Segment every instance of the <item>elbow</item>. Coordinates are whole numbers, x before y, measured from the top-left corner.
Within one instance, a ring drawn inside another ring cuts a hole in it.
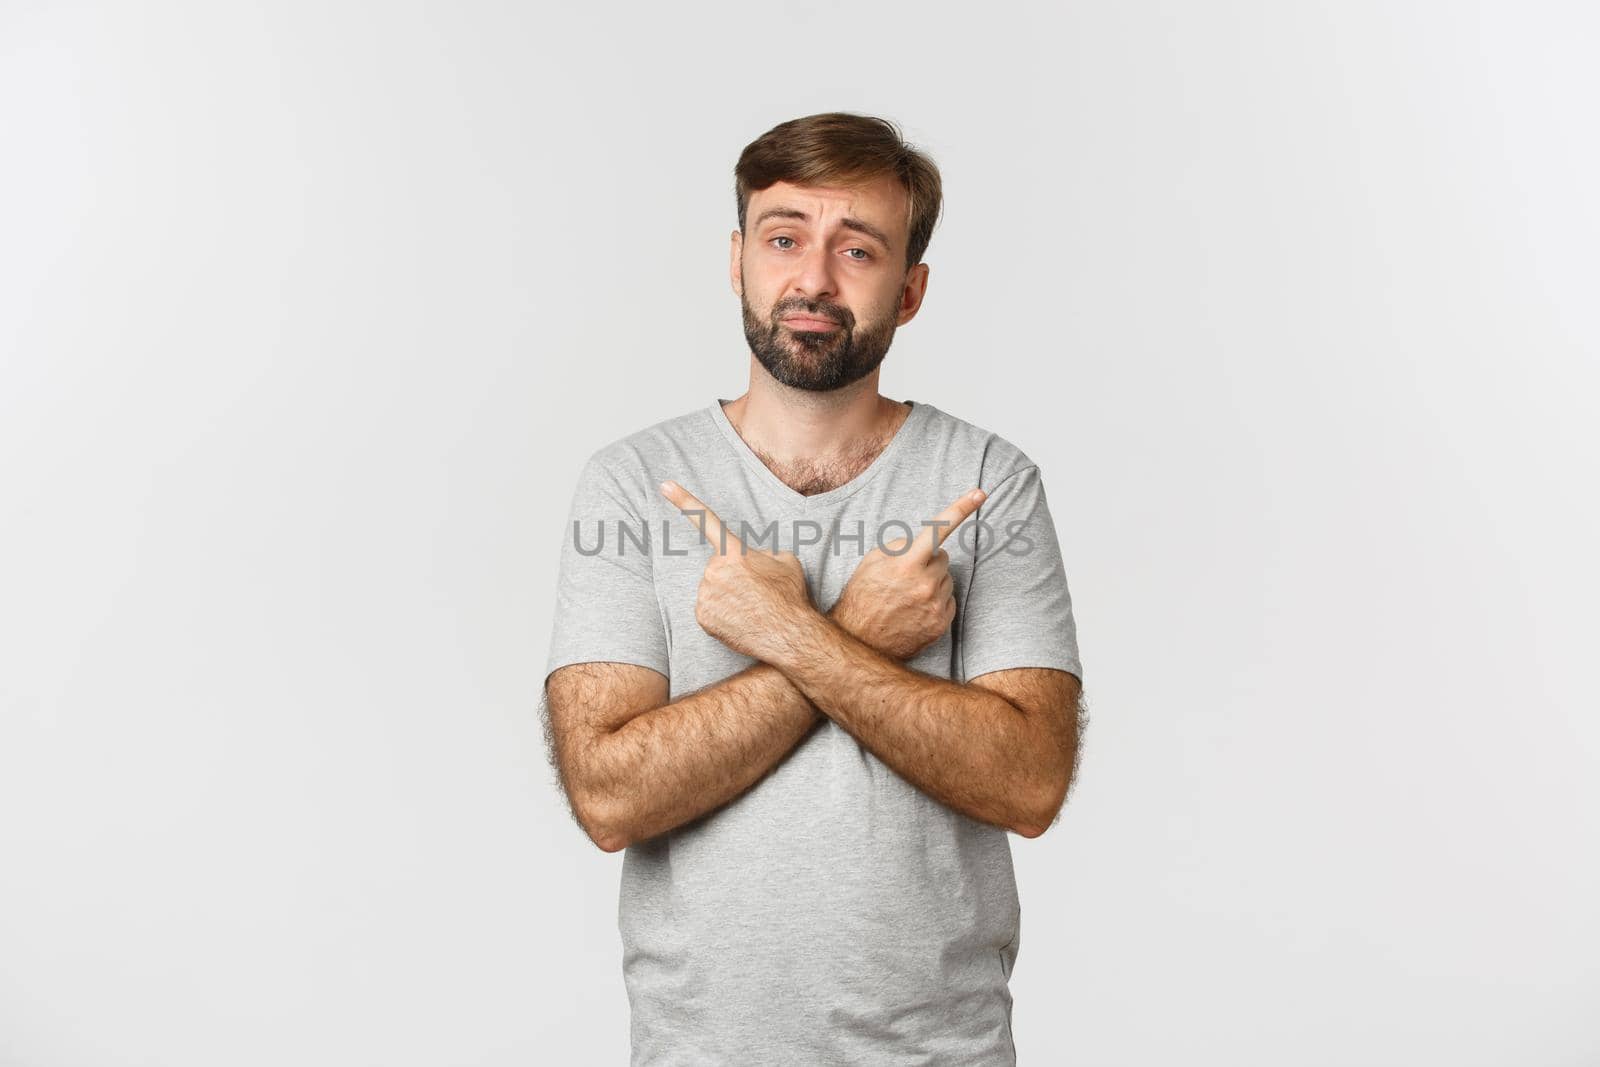
[[[626,838],[620,835],[591,835],[591,839],[601,851],[608,853],[615,853],[623,850],[628,844]]]
[[[574,805],[578,823],[589,838],[602,852],[613,853],[621,851],[631,842],[623,828],[624,824],[612,805],[592,799],[587,799]]]
[[[1010,828],[1024,838],[1035,839],[1041,836],[1054,824],[1064,803],[1069,781],[1064,777],[1056,777],[1050,782],[1042,798],[1028,807],[1027,812]]]
[[[588,831],[591,840],[602,851],[608,853],[614,853],[622,851],[629,843],[627,836],[617,831],[603,828],[601,829]]]
[[[1076,775],[1078,760],[1078,745],[1075,739],[1073,744],[1053,766],[1043,781],[1036,787],[1013,829],[1019,835],[1031,839],[1040,838],[1055,822],[1066,801]]]
[[[1028,819],[1016,822],[1009,828],[1015,833],[1027,839],[1036,839],[1042,836],[1054,823],[1054,815],[1045,817]]]
[[[1055,812],[1040,810],[1018,821],[1012,827],[1012,831],[1025,838],[1035,839],[1043,835],[1055,820]]]

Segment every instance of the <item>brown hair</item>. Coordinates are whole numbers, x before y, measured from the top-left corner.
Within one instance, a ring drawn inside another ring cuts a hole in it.
[[[826,112],[787,121],[772,128],[743,149],[734,170],[739,229],[744,234],[749,196],[780,181],[803,185],[854,185],[889,174],[898,179],[908,195],[906,269],[920,262],[929,243],[942,206],[941,176],[932,158],[903,141],[898,126],[886,119],[841,112]]]

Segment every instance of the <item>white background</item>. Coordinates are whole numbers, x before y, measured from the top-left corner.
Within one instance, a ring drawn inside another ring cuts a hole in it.
[[[545,756],[537,706],[565,507],[583,457],[615,437],[744,389],[748,359],[725,269],[738,150],[778,121],[835,108],[889,116],[943,168],[947,213],[931,244],[928,301],[884,363],[884,394],[927,401],[1011,439],[1041,463],[1067,558],[1092,714],[1078,784],[1058,824],[1038,841],[1012,837],[1024,916],[1013,1017],[1022,1065],[1572,1065],[1600,1063],[1600,696],[1595,679],[1597,295],[1599,16],[1585,4],[1121,3],[1088,5],[655,5],[556,13],[511,4],[3,4],[0,17],[0,1063],[27,1067],[624,1064],[629,1043],[615,906],[621,858],[595,850],[565,813]]]

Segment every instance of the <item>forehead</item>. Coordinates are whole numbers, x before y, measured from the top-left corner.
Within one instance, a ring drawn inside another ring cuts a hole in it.
[[[872,223],[892,234],[904,235],[908,222],[908,196],[903,186],[890,175],[882,175],[869,182],[847,186],[822,186],[800,185],[782,181],[752,193],[747,204],[747,218],[753,225],[761,214],[774,208],[791,209],[806,213],[810,222],[827,222],[840,217],[855,217]]]

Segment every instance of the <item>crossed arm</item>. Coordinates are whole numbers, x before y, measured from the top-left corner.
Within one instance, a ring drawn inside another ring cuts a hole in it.
[[[1030,838],[1038,837],[1051,825],[1065,800],[1076,759],[1078,679],[1066,670],[1023,668],[991,672],[965,684],[912,670],[871,648],[825,617],[817,615],[787,633],[790,652],[773,660],[786,678],[815,706],[906,779],[937,800],[982,822],[1000,826]]]
[[[935,799],[977,820],[1035,838],[1049,828],[1065,799],[1077,761],[1079,680],[1069,672],[1044,667],[994,671],[964,684],[908,669],[890,640],[836,608],[824,615],[791,599],[753,600],[750,589],[774,590],[793,580],[799,563],[791,556],[757,554],[754,580],[739,566],[709,567],[702,591],[699,618],[708,631],[735,646],[734,632],[776,635],[772,639],[740,648],[762,661],[726,679],[669,702],[667,678],[647,667],[618,663],[582,663],[560,668],[547,678],[547,741],[574,815],[597,846],[609,852],[658,835],[722,806],[756,783],[817,725],[829,717],[903,777]],[[940,517],[951,529],[977,505],[955,504]],[[942,540],[935,525],[928,552]]]
[[[575,818],[598,847],[611,853],[691,821],[737,797],[773,768],[822,718],[815,707],[775,668],[761,662],[668,704],[668,679],[651,668],[625,663],[577,663],[557,669],[547,678],[547,744]]]

